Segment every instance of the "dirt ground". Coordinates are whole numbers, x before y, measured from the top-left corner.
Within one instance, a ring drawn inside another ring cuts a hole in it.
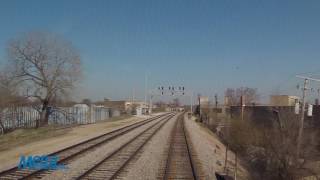
[[[120,120],[116,120],[101,122],[94,124],[84,125],[62,129],[58,129],[53,133],[52,129],[38,130],[36,131],[41,131],[36,133],[31,132],[33,140],[28,139],[28,141],[24,143],[18,143],[13,147],[4,148],[0,148],[0,166],[0,171],[4,170],[17,165],[21,155],[40,155],[47,154],[72,145],[86,140],[124,126],[143,120],[151,116],[143,116],[139,117],[132,117]],[[18,133],[20,136],[16,136],[8,134],[8,136],[12,136],[17,139],[11,137],[9,141],[19,141],[19,138],[23,138],[23,135],[21,135],[17,132],[11,132],[14,133]],[[0,139],[7,138],[3,136]],[[27,133],[30,134],[30,132]],[[41,138],[38,137],[41,136]]]

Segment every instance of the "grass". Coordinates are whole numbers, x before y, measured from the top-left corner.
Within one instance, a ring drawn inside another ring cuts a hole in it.
[[[123,115],[116,117],[112,117],[104,121],[111,122],[127,119],[133,117],[132,115]]]
[[[112,117],[101,121],[97,121],[96,124],[110,122],[114,122],[126,119],[133,117],[132,115],[121,115],[117,117]]]
[[[32,142],[49,138],[54,137],[60,136],[65,134],[71,129],[67,128],[61,128],[61,126],[47,126],[45,127],[41,127],[37,129],[18,129],[4,135],[0,136],[0,151],[8,150],[17,146],[26,144]]]
[[[64,126],[44,126],[46,127],[41,127],[37,129],[17,129],[4,135],[0,136],[0,152],[6,150],[13,148],[20,145],[24,145],[33,142],[41,140],[59,136],[66,134],[67,132],[71,130],[71,128],[67,128]],[[113,122],[123,120],[132,117],[131,115],[121,115],[123,116],[113,117],[108,119],[104,121],[98,122],[97,123]],[[68,126],[66,127],[70,127],[72,126]]]

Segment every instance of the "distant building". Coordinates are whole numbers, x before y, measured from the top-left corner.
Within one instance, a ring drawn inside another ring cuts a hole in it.
[[[205,96],[200,96],[199,99],[199,103],[201,107],[208,107],[209,105],[209,98]]]
[[[79,108],[81,108],[87,110],[90,108],[87,104],[76,104],[72,107]]]
[[[299,97],[295,96],[283,95],[271,95],[270,98],[270,105],[273,106],[295,106],[296,102],[300,101],[299,100]]]
[[[126,109],[133,112],[134,114],[134,110],[136,115],[144,114],[148,114],[149,109],[149,105],[146,103],[142,101],[137,101],[131,102],[133,101],[127,101],[126,104]],[[153,107],[154,108],[155,108],[154,104]]]
[[[142,110],[142,114],[146,114],[148,110],[149,106],[149,105],[144,102],[140,101],[133,101],[135,102],[130,101],[120,100],[116,101],[110,100],[105,98],[103,102],[99,102],[95,104],[100,105],[102,105],[109,108],[116,109],[121,111],[121,113],[134,114],[136,113],[136,109],[139,108],[143,109]],[[141,109],[137,110],[140,111],[140,110]]]
[[[121,101],[113,101],[106,99],[105,100],[102,104],[103,105],[106,107],[107,107],[120,110],[121,111],[126,111],[128,107],[127,106],[127,101],[119,100]]]
[[[226,96],[224,98],[224,105],[227,106],[231,106],[232,104],[231,100],[230,102],[230,97]]]

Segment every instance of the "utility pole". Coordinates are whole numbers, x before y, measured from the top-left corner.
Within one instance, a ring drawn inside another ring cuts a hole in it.
[[[299,158],[301,149],[302,142],[303,138],[304,122],[305,114],[306,100],[307,90],[310,90],[307,87],[308,84],[310,80],[320,82],[320,79],[316,79],[308,77],[302,76],[295,76],[298,78],[304,79],[304,85],[303,89],[302,104],[301,117],[299,125],[299,129],[297,143],[297,155],[296,153],[297,158]]]
[[[191,94],[190,97],[190,106],[191,114],[193,114],[193,92],[189,93]]]
[[[245,101],[245,97],[243,94],[240,98],[241,104],[241,119],[243,122],[244,118],[244,113]]]
[[[134,104],[135,100],[135,88],[133,88],[132,95],[132,106]]]
[[[215,107],[218,108],[218,95],[216,93],[214,97],[215,99]]]
[[[150,116],[152,113],[152,108],[153,104],[152,106],[153,101],[152,103],[153,95],[151,94],[150,98],[149,111]]]
[[[148,89],[147,91],[148,88],[147,83],[148,79],[147,76],[147,72],[145,72],[145,101],[144,99],[145,103],[146,106],[147,102],[147,97],[148,91],[147,93]]]
[[[304,124],[305,108],[306,104],[305,100],[306,94],[307,89],[308,79],[304,79],[303,95],[302,98],[302,108],[301,117],[299,125],[298,139],[297,146],[297,158],[299,158],[303,135]]]
[[[201,98],[200,94],[198,94],[198,102],[199,110],[200,122],[202,122],[202,121],[201,114],[202,116],[201,105],[200,98]]]

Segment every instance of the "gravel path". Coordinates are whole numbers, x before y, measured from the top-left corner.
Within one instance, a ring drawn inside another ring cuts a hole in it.
[[[142,151],[138,155],[127,167],[125,172],[121,173],[118,179],[131,180],[135,179],[136,180],[146,180],[157,179],[161,176],[161,172],[165,166],[167,160],[163,157],[166,157],[168,148],[169,148],[170,135],[173,128],[178,115],[177,115],[168,122],[168,123],[164,125],[160,131],[143,147]]]
[[[215,172],[223,172],[225,157],[225,151],[226,147],[222,144],[216,136],[206,128],[201,126],[193,120],[189,119],[185,119],[185,125],[187,130],[195,152],[200,163],[201,163],[202,175],[203,179],[211,180],[215,179]],[[228,163],[229,175],[233,176],[234,172],[234,164],[235,156],[233,152],[229,151],[228,154]],[[245,180],[249,178],[246,177],[247,172],[238,162],[237,179],[241,179]]]
[[[132,131],[127,134],[121,136],[111,141],[92,151],[88,153],[82,157],[70,162],[67,166],[70,169],[59,171],[55,171],[51,174],[47,176],[43,177],[43,179],[60,179],[74,179],[74,177],[76,177],[80,175],[83,170],[93,166],[95,164],[102,159],[107,156],[111,153],[129,140],[133,137],[140,133],[148,127],[149,127],[159,121],[154,121],[156,122],[149,123]]]

